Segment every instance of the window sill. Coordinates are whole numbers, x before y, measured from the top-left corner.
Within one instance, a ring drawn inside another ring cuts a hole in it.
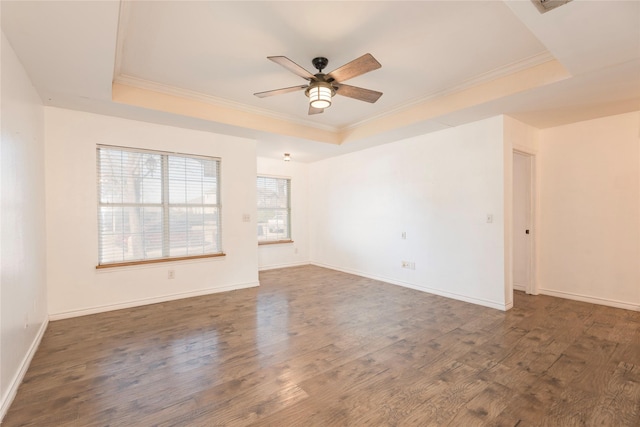
[[[292,240],[279,240],[277,241],[262,241],[258,242],[258,246],[268,245],[281,244],[287,244],[295,242]]]
[[[133,266],[151,264],[176,261],[191,260],[207,258],[222,257],[227,255],[224,253],[217,253],[215,254],[198,255],[190,256],[174,257],[170,257],[155,259],[126,262],[111,263],[98,265],[97,264],[96,269],[101,269],[118,267]]]

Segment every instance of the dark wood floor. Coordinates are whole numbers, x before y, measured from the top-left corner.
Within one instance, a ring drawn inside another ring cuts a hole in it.
[[[463,426],[486,425],[509,426],[640,426],[640,313],[543,296],[515,295],[515,307],[507,313],[321,268],[309,266],[261,272],[261,287],[52,322],[2,426],[241,426],[250,425],[279,426]]]

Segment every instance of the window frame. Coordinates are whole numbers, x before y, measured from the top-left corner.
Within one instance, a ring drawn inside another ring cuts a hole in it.
[[[285,238],[277,239],[261,239],[259,233],[257,237],[259,246],[267,245],[280,244],[293,243],[292,234],[292,199],[291,195],[292,181],[291,177],[263,174],[258,174],[256,178],[256,188],[258,191],[258,179],[265,179],[282,180],[286,181],[287,195],[287,206],[285,207],[262,208],[257,206],[257,214],[258,220],[261,216],[261,212],[270,211],[274,211],[279,212],[285,209],[287,217],[287,226]],[[260,195],[258,193],[257,204],[259,206],[259,199]]]
[[[222,248],[222,232],[221,221],[222,217],[221,188],[221,161],[220,157],[185,153],[110,145],[96,144],[96,175],[98,230],[98,260],[96,269],[179,261],[186,260],[194,260],[207,258],[222,257],[226,255]],[[162,256],[157,257],[108,262],[101,262],[103,246],[101,241],[104,237],[101,225],[101,209],[106,207],[151,208],[160,208],[162,215],[161,238]],[[99,150],[109,150],[156,155],[161,156],[160,167],[160,203],[131,202],[103,202],[102,198],[101,177],[102,163]],[[215,242],[217,251],[191,255],[164,255],[170,251],[170,218],[169,211],[173,208],[197,208],[204,209],[213,207],[216,211]],[[215,197],[216,203],[204,203],[204,196],[201,204],[186,203],[171,203],[169,196],[169,190],[172,181],[169,172],[169,160],[170,156],[191,159],[202,159],[214,162],[216,167],[215,176]]]

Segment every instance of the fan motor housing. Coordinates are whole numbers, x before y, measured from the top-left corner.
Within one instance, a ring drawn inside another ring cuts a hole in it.
[[[317,57],[312,60],[312,62],[313,66],[321,72],[322,70],[323,69],[327,67],[328,63],[328,59],[324,57]]]

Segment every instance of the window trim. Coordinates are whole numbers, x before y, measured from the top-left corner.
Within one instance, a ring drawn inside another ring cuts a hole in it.
[[[283,244],[294,243],[294,241],[290,239],[285,239],[281,240],[263,241],[258,241],[258,245],[261,246],[266,245]]]
[[[222,231],[221,227],[222,219],[222,204],[220,201],[222,192],[220,186],[222,171],[222,163],[220,157],[187,153],[141,148],[102,144],[96,144],[96,173],[97,207],[99,212],[101,206],[105,206],[101,202],[99,177],[100,177],[99,149],[113,149],[123,151],[158,154],[162,156],[169,156],[171,155],[196,159],[214,160],[217,164],[217,202],[215,206],[218,210],[218,225],[217,230],[219,247],[220,251],[206,254],[171,256],[165,256],[158,258],[112,262],[100,264],[100,249],[98,246],[98,262],[94,268],[101,269],[171,262],[221,257],[225,257],[226,253],[222,249]],[[162,200],[160,204],[140,204],[140,206],[145,206],[156,205],[164,210],[169,208],[172,205],[164,200],[168,200],[168,185],[163,186]],[[98,244],[100,244],[100,231],[98,226]],[[127,203],[123,205],[130,206],[135,205],[135,203]]]
[[[184,256],[174,257],[169,257],[135,261],[130,261],[111,263],[100,264],[96,265],[95,269],[103,269],[117,267],[121,267],[141,265],[169,262],[189,260],[194,260],[207,258],[224,257],[227,255],[223,252],[218,253],[201,255]]]
[[[289,176],[266,174],[262,174],[258,173],[256,176],[256,180],[259,178],[267,178],[283,180],[288,180],[287,206],[286,211],[287,211],[288,227],[288,238],[277,240],[258,240],[258,246],[267,245],[278,244],[282,244],[293,243],[292,234],[292,195],[291,197],[293,179]],[[257,212],[260,213],[260,208],[257,207]]]

